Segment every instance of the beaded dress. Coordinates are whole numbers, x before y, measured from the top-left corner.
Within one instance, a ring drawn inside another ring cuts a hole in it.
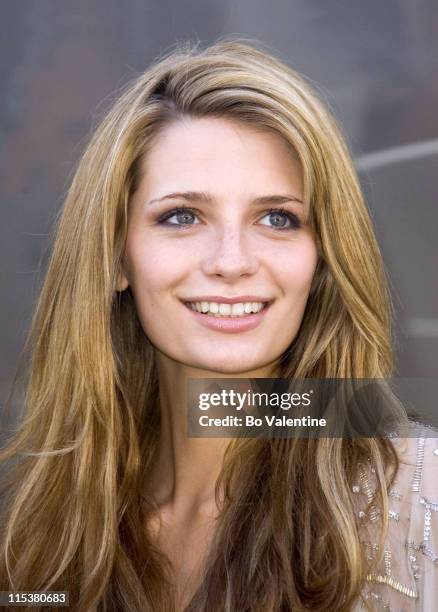
[[[376,572],[368,575],[363,595],[372,610],[391,612],[438,612],[438,431],[422,428],[417,437],[392,439],[399,456],[400,467],[389,493],[389,527],[383,551],[379,550],[376,543],[377,537],[373,538],[373,525],[377,525],[379,520],[378,511],[373,511],[372,503],[366,512],[367,502],[373,501],[373,476],[375,472],[372,466],[359,466],[359,475],[357,483],[353,485],[353,492],[358,502],[357,514],[363,536],[362,540],[369,559],[381,558]],[[353,612],[363,612],[366,606],[360,601]]]

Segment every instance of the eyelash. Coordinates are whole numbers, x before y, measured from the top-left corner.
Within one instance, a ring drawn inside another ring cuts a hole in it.
[[[157,221],[157,224],[171,226],[177,228],[189,227],[195,224],[189,224],[167,223],[170,218],[179,213],[186,213],[188,212],[197,215],[195,210],[185,206],[181,206],[168,211],[160,216]],[[281,207],[272,208],[267,211],[264,216],[270,215],[274,213],[279,213],[285,215],[289,220],[292,226],[288,227],[278,227],[270,226],[278,231],[287,231],[300,229],[302,225],[297,216]]]

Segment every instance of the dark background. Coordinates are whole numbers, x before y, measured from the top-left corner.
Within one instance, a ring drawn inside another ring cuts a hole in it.
[[[95,122],[113,98],[115,91],[148,66],[160,53],[187,39],[207,44],[226,34],[252,37],[272,47],[284,61],[310,78],[340,121],[357,164],[391,281],[396,311],[398,375],[409,377],[436,377],[438,360],[437,228],[438,120],[438,7],[436,0],[281,0],[193,0],[189,1],[101,0],[30,0],[15,2],[6,0],[1,3],[0,106],[1,299],[0,304],[0,403],[6,399],[30,323],[32,310],[45,265],[43,255],[55,217],[61,206],[73,170]]]

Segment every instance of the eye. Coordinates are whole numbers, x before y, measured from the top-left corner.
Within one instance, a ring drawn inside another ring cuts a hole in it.
[[[184,226],[191,225],[195,224],[196,214],[193,210],[185,207],[180,207],[171,210],[161,215],[158,221],[159,224],[179,226]],[[174,217],[177,220],[171,221]]]
[[[301,227],[301,223],[297,216],[283,209],[279,208],[280,209],[271,209],[263,218],[269,218],[269,223],[261,223],[264,225],[268,225],[273,228],[281,230],[295,229],[299,229]]]
[[[168,211],[161,215],[157,221],[158,224],[179,227],[187,227],[192,225],[199,224],[197,213],[192,209],[182,206]],[[295,230],[301,228],[301,223],[296,215],[281,208],[271,209],[263,218],[268,218],[269,221],[266,223],[262,221],[262,224],[278,230]]]

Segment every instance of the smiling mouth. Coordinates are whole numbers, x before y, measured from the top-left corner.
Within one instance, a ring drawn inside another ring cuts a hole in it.
[[[232,304],[226,304],[215,302],[183,302],[186,307],[205,316],[220,318],[244,318],[258,313],[266,309],[272,304],[273,300],[266,302],[244,302]]]

